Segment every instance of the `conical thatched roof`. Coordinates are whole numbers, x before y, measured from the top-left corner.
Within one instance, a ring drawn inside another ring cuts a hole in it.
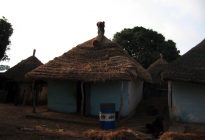
[[[5,73],[4,72],[0,72],[0,78],[4,78],[5,77]]]
[[[0,72],[0,82],[1,80],[2,79],[6,79],[5,74],[4,72]]]
[[[186,53],[181,57],[169,65],[167,70],[164,74],[163,72],[163,79],[168,80],[173,80],[190,82],[205,83],[205,40],[203,40],[203,41],[193,48]]]
[[[9,69],[5,72],[5,76],[10,79],[17,81],[23,81],[27,80],[25,79],[25,75],[28,71],[29,72],[39,66],[42,65],[42,62],[33,55],[33,56],[28,57],[27,59],[23,60],[11,68]]]
[[[165,67],[164,66],[169,63],[164,59],[162,55],[161,54],[159,59],[158,59],[153,63],[149,66],[147,70],[149,71],[147,72],[150,72],[152,79],[152,83],[160,83],[161,81],[161,74],[163,71]]]
[[[102,34],[96,37],[81,44],[80,44],[69,51],[65,53],[61,56],[56,58],[28,73],[27,76],[28,78],[41,79],[57,79],[64,80],[68,79],[72,80],[93,81],[117,80],[130,80],[137,76],[141,78],[146,80],[150,80],[150,76],[148,72],[137,62],[126,53],[115,43],[108,39]]]

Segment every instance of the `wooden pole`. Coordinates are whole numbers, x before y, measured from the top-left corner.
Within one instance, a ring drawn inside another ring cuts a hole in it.
[[[35,89],[35,81],[33,81],[32,84],[32,95],[33,99],[32,97],[33,101],[33,111],[31,112],[36,113],[36,104],[35,99],[36,101],[36,95],[34,87]]]
[[[84,113],[84,97],[85,99],[84,94],[84,82],[81,81],[81,115],[85,114]]]

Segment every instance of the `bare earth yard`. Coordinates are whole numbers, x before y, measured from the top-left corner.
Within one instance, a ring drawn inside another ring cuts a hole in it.
[[[92,128],[92,127],[84,125],[80,125],[71,123],[67,123],[51,121],[38,119],[30,119],[26,118],[26,114],[31,114],[32,110],[32,107],[26,106],[15,106],[11,104],[0,104],[0,139],[3,140],[33,140],[67,140],[65,139],[74,140],[79,140],[84,139],[86,138],[82,138],[82,132],[88,129]],[[40,110],[44,109],[42,108],[42,106]]]
[[[97,118],[85,118],[87,117],[82,118],[74,114],[69,115],[61,114],[53,112],[48,112],[46,107],[37,107],[37,117],[39,113],[40,114],[44,114],[45,117],[49,118],[63,118],[63,120],[68,120],[67,122],[63,121],[56,120],[42,119],[37,119],[30,117],[25,117],[28,115],[32,115],[32,106],[16,106],[12,104],[0,104],[0,140],[38,140],[86,140],[91,138],[85,137],[85,133],[91,130],[99,130],[99,123]],[[143,127],[146,122],[151,120],[146,120],[143,116],[142,118],[138,117],[138,119],[131,119],[121,122],[118,128],[128,128],[130,129],[139,136],[140,135],[144,137],[150,136],[140,132],[139,132]],[[75,123],[78,121],[80,123]]]
[[[32,106],[16,106],[12,104],[0,104],[0,140],[91,140],[91,138],[85,137],[90,134],[95,135],[100,130],[98,118],[88,117],[83,117],[79,115],[73,114],[57,113],[53,112],[49,112],[45,106],[37,108],[37,113],[35,114],[32,113]],[[201,140],[205,139],[204,131],[205,129],[205,125],[199,124],[178,124],[170,126],[169,132],[163,134],[160,140],[180,139],[184,140],[188,139],[193,140]],[[117,122],[118,126],[117,130],[113,131],[110,133],[105,132],[104,134],[108,135],[113,134],[119,130],[120,131],[129,129],[131,133],[138,137],[126,137],[127,140],[135,140],[133,139],[142,140],[151,140],[152,138],[149,134],[145,134],[144,128],[145,124],[153,121],[153,118],[148,116],[143,115],[140,113],[129,119]]]

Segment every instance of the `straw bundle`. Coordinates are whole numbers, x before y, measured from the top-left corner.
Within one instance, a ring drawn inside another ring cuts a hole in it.
[[[93,130],[93,129],[85,131],[84,134],[85,137],[90,138],[93,140],[137,140],[135,139],[140,140],[150,140],[151,138],[140,132],[135,132],[134,130],[127,128],[120,128],[116,130]]]
[[[205,135],[204,134],[192,133],[186,133],[172,132],[167,132],[163,134],[160,138],[160,140],[203,140],[205,139]]]

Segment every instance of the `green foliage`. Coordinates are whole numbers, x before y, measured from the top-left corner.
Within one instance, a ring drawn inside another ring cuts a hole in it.
[[[114,36],[113,41],[117,43],[133,57],[146,68],[160,57],[160,52],[168,62],[175,60],[175,59],[181,55],[179,55],[180,51],[176,49],[176,44],[171,40],[169,40],[165,41],[165,39],[163,35],[152,30],[143,28],[144,27],[135,27],[131,29],[125,29],[120,32],[117,32]]]
[[[4,71],[9,69],[10,67],[7,65],[0,65],[0,71]]]
[[[9,23],[5,17],[2,17],[2,19],[0,19],[0,61],[3,60],[9,60],[8,55],[7,56],[6,51],[10,49],[9,45],[10,43],[9,37],[12,35],[13,31],[12,25]]]

